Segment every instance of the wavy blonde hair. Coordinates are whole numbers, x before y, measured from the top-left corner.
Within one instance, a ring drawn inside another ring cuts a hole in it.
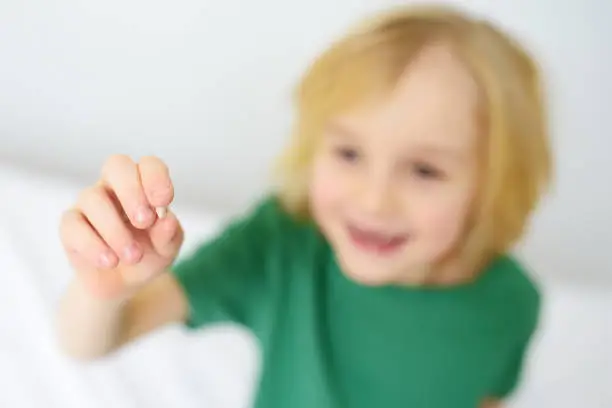
[[[297,216],[308,216],[308,189],[310,165],[323,129],[330,118],[354,107],[368,98],[390,91],[396,84],[411,60],[428,44],[441,42],[450,46],[470,70],[480,87],[483,125],[482,150],[482,181],[463,249],[478,257],[507,251],[523,234],[529,217],[550,182],[552,168],[545,109],[540,75],[537,65],[524,48],[492,24],[472,17],[455,9],[442,6],[413,6],[394,10],[363,22],[321,54],[309,68],[295,90],[296,119],[292,136],[278,163],[277,171],[280,199],[289,212]]]

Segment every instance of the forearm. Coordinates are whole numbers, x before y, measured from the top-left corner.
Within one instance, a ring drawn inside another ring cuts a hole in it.
[[[90,359],[104,356],[118,347],[122,342],[127,305],[129,303],[127,299],[116,299],[108,300],[95,297],[84,288],[76,278],[68,288],[60,302],[57,317],[57,330],[59,346],[67,354],[78,359]]]
[[[164,273],[137,291],[133,295],[122,300],[102,300],[93,296],[75,280],[69,287],[60,304],[58,315],[58,334],[60,346],[68,355],[82,359],[91,359],[103,356],[117,349],[141,336],[167,324],[185,321],[188,308],[184,293],[170,273]]]

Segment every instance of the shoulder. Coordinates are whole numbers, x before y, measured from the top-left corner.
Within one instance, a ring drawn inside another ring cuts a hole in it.
[[[223,230],[222,237],[226,239],[232,236],[239,235],[243,237],[243,242],[258,248],[263,252],[276,252],[280,251],[289,254],[303,253],[308,246],[319,244],[322,239],[317,227],[311,220],[293,215],[286,209],[275,194],[268,194],[258,199],[240,215],[232,219]]]
[[[498,269],[498,274],[500,281],[503,285],[505,291],[514,296],[534,306],[540,302],[541,298],[541,292],[540,287],[533,273],[526,264],[514,255],[510,254],[506,254],[499,257],[495,262],[493,267]]]
[[[189,306],[189,327],[196,327],[209,322],[224,320],[239,322],[253,329],[264,330],[271,305],[278,304],[273,300],[280,298],[296,272],[305,265],[314,265],[316,252],[312,251],[316,230],[306,222],[299,221],[285,211],[276,197],[271,195],[259,199],[241,213],[226,221],[216,234],[203,241],[190,253],[174,264],[171,271],[185,293]]]
[[[309,252],[306,248],[316,246],[321,240],[320,234],[313,222],[293,216],[284,207],[276,195],[268,194],[257,199],[242,211],[227,219],[214,234],[203,239],[174,266],[181,269],[183,266],[206,261],[219,260],[235,263],[242,261],[257,264],[276,257],[286,262],[292,257],[306,256]]]
[[[538,323],[542,301],[542,293],[539,284],[525,263],[512,254],[505,254],[494,261],[489,272],[491,277],[488,283],[488,292],[495,301],[497,309],[501,311],[509,324],[516,325],[516,329],[525,336],[529,337],[535,329]]]

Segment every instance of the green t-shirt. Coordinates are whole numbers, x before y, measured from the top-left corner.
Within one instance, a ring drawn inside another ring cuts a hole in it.
[[[190,309],[188,327],[195,328],[217,322],[233,322],[248,327],[257,338],[262,352],[262,367],[255,408],[379,408],[475,408],[486,397],[504,398],[517,384],[525,351],[536,326],[540,303],[539,292],[517,262],[508,256],[498,257],[475,282],[446,288],[402,287],[367,287],[351,281],[340,271],[330,247],[314,225],[297,221],[284,212],[275,198],[271,197],[260,202],[244,216],[235,220],[216,237],[203,245],[176,265],[173,272],[186,293]]]

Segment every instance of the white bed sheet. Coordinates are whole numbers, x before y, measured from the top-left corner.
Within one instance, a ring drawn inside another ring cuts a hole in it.
[[[4,166],[0,168],[1,213],[0,226],[0,407],[122,408],[191,407],[231,408],[249,407],[258,368],[257,345],[249,334],[229,326],[220,326],[191,335],[180,328],[168,328],[142,340],[104,361],[86,364],[71,361],[58,352],[53,331],[55,305],[70,277],[70,271],[61,250],[57,232],[59,216],[76,196],[77,186],[41,175]],[[542,328],[535,343],[522,386],[510,406],[516,408],[612,408],[611,301],[611,288],[581,287],[545,282],[546,304]],[[185,251],[221,225],[222,216],[199,212],[175,209],[180,215],[187,231]]]

